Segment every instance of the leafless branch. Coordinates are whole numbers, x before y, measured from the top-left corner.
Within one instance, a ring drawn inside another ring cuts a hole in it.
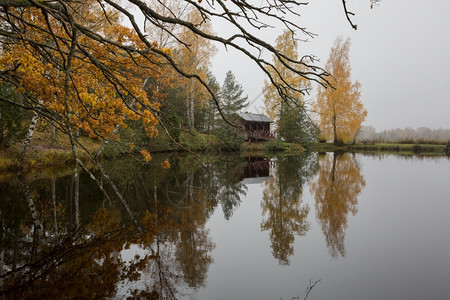
[[[313,279],[310,279],[309,283],[306,290],[304,300],[308,300],[306,299],[308,298],[310,293],[315,286],[319,283],[320,283],[321,280],[315,280],[313,283]]]
[[[355,14],[352,12],[348,11],[346,3],[346,0],[342,0],[342,2],[345,14],[348,21],[352,27],[353,29],[357,30],[357,26],[355,23],[354,25],[351,19],[350,16],[354,16]]]

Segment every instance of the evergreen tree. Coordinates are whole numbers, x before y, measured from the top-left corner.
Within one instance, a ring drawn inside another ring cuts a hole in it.
[[[197,123],[198,127],[197,130],[211,135],[215,127],[216,120],[220,118],[218,111],[217,106],[213,98],[210,97],[207,104],[201,109],[197,118]],[[208,70],[207,77],[207,82],[208,86],[214,93],[219,100],[221,96],[221,88],[219,83],[214,75]]]
[[[248,106],[248,96],[242,96],[243,92],[244,92],[242,87],[236,80],[234,75],[231,71],[227,71],[225,79],[222,88],[222,108],[224,115],[230,117],[234,114],[240,111],[244,108]]]
[[[217,123],[217,127],[215,131],[215,134],[227,149],[235,150],[239,148],[244,138],[243,130],[239,126],[237,113],[248,106],[247,96],[242,96],[243,92],[244,92],[242,87],[236,80],[234,74],[230,71],[228,71],[223,84],[221,94],[221,108],[224,115],[228,122],[236,125],[238,127],[234,127],[220,118]]]
[[[283,109],[278,122],[278,126],[277,130],[278,136],[282,139],[287,142],[294,143],[298,143],[304,146],[308,147],[312,143],[316,141],[320,131],[302,107],[294,106],[287,109]]]

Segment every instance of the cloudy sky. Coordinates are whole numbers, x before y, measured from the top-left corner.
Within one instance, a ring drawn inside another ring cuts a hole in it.
[[[319,36],[299,45],[299,55],[313,54],[320,59],[319,65],[324,66],[335,39],[339,36],[352,38],[350,57],[352,68],[352,79],[362,83],[361,100],[369,113],[364,124],[373,126],[378,130],[411,127],[450,128],[450,19],[448,15],[450,11],[450,1],[442,0],[425,1],[411,0],[382,0],[380,5],[370,9],[370,0],[347,0],[349,10],[357,15],[352,19],[358,26],[358,31],[353,30],[344,16],[341,0],[310,0],[308,6],[303,7],[298,23]],[[252,112],[263,112],[264,99],[261,93],[265,78],[263,73],[253,64],[243,56],[220,48],[213,61],[213,72],[221,83],[226,72],[232,70],[238,82],[242,84],[253,105],[248,110]],[[277,34],[272,32],[265,39],[274,43]],[[216,26],[214,30],[221,33],[224,29]],[[312,95],[309,100],[314,100]]]

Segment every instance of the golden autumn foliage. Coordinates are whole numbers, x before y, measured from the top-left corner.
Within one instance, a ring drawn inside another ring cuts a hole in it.
[[[266,80],[264,86],[264,91],[266,112],[271,119],[275,120],[279,117],[283,104],[300,105],[304,105],[303,94],[308,92],[311,87],[311,82],[304,77],[300,76],[288,68],[286,65],[294,67],[294,63],[284,58],[279,59],[274,56],[273,59],[273,65],[275,68],[270,69],[270,73],[276,85],[271,82]],[[276,39],[276,46],[282,54],[294,61],[298,61],[298,44],[292,35],[292,31],[286,30]],[[283,89],[283,94],[289,99],[283,99],[280,95],[279,89]],[[302,66],[301,70],[306,72],[306,66]],[[286,86],[293,87],[289,90]]]
[[[62,130],[80,130],[92,137],[99,137],[107,139],[119,139],[114,131],[117,126],[127,126],[123,123],[126,119],[141,120],[145,130],[150,136],[156,134],[155,126],[158,122],[155,114],[164,98],[163,94],[153,93],[151,100],[143,88],[145,80],[149,78],[157,80],[162,72],[162,67],[158,59],[147,51],[147,47],[132,29],[117,24],[111,25],[108,21],[117,19],[116,14],[104,11],[95,0],[71,6],[76,23],[65,22],[55,18],[39,9],[29,8],[24,10],[11,8],[9,14],[18,18],[9,20],[23,33],[11,40],[11,44],[5,44],[0,59],[0,69],[7,74],[19,92],[27,95],[35,109],[40,110],[42,114],[60,125]],[[99,42],[100,38],[109,42]],[[108,20],[103,15],[108,13]],[[40,103],[38,108],[35,103]]]
[[[358,210],[358,197],[365,185],[365,180],[354,157],[347,154],[335,154],[322,157],[318,177],[310,186],[310,190],[315,199],[316,205],[316,215],[322,227],[326,242],[332,256],[335,257],[339,254],[345,256],[346,253],[344,240],[347,227],[349,213],[356,214]]]
[[[351,78],[351,69],[349,57],[349,53],[351,44],[350,39],[343,41],[342,38],[338,38],[333,47],[326,65],[326,69],[334,76],[331,82],[333,88],[326,88],[319,86],[318,94],[314,109],[320,116],[320,121],[319,126],[325,138],[329,139],[333,139],[334,143],[348,142],[352,139],[360,128],[368,113],[360,101],[360,92],[361,86],[358,81],[352,83]]]
[[[215,48],[210,41],[203,38],[197,35],[188,28],[184,28],[180,34],[180,38],[187,42],[179,46],[178,52],[180,56],[180,65],[187,74],[196,74],[201,80],[206,81],[210,60],[215,52]],[[190,128],[194,127],[194,113],[196,109],[203,107],[207,104],[209,94],[203,85],[192,76],[181,79],[181,85],[183,88],[183,92],[186,103],[186,108],[188,119],[188,124]],[[197,27],[202,28],[202,30],[209,33],[212,32],[211,23],[205,22],[202,15],[196,10],[189,12],[188,21],[192,23]]]

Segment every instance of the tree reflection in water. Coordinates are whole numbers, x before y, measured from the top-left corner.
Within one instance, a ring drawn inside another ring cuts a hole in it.
[[[296,157],[288,157],[278,160],[273,170],[272,177],[266,181],[263,193],[263,199],[261,204],[263,219],[261,225],[261,230],[268,230],[271,243],[272,253],[281,265],[289,265],[289,257],[294,254],[293,244],[296,236],[304,236],[310,227],[307,218],[310,209],[308,205],[302,202],[303,187],[309,178],[318,171],[317,156],[312,154],[304,154]]]
[[[320,172],[317,154],[305,154],[295,157],[281,158],[274,164],[263,158],[244,159],[239,157],[209,161],[178,157],[171,159],[171,169],[163,169],[159,166],[165,158],[154,157],[151,166],[125,158],[116,162],[105,163],[105,169],[123,197],[105,199],[104,193],[82,172],[59,177],[53,174],[33,174],[33,177],[0,181],[0,294],[6,298],[124,298],[175,299],[185,295],[191,295],[206,284],[208,270],[213,260],[212,252],[215,246],[205,222],[220,207],[226,220],[231,217],[247,192],[243,179],[248,176],[268,176],[265,167],[272,166],[272,176],[265,183],[261,205],[263,218],[259,228],[268,231],[273,255],[281,265],[288,265],[290,256],[294,253],[293,245],[296,236],[305,235],[309,229],[308,216],[310,208],[302,199],[304,184],[318,171],[317,181],[310,186],[315,196],[317,215],[333,255],[345,255],[344,240],[348,212],[356,213],[357,199],[364,182],[354,159],[347,155],[322,158]],[[259,168],[256,175],[247,162]],[[105,190],[112,189],[105,184]]]
[[[246,192],[246,186],[240,182],[238,173],[242,172],[245,160],[233,159],[213,163],[181,158],[171,160],[172,167],[167,170],[162,169],[158,160],[154,158],[155,167],[150,167],[125,159],[105,167],[126,201],[119,199],[107,199],[87,176],[75,174],[59,178],[48,176],[42,179],[0,181],[0,295],[15,298],[90,298],[132,297],[154,299],[177,299],[182,295],[191,294],[205,285],[208,269],[213,260],[212,251],[215,246],[205,226],[207,220],[218,206],[222,207],[225,217],[230,218]]]
[[[326,243],[332,257],[337,257],[339,254],[344,257],[346,253],[344,240],[347,227],[347,218],[350,211],[354,216],[358,210],[358,197],[365,185],[365,181],[363,176],[357,163],[356,158],[348,154],[339,154],[335,153],[332,155],[326,155],[321,157],[318,175],[315,181],[311,183],[310,189],[315,199],[316,205],[316,216],[321,225],[323,233],[325,237]]]

